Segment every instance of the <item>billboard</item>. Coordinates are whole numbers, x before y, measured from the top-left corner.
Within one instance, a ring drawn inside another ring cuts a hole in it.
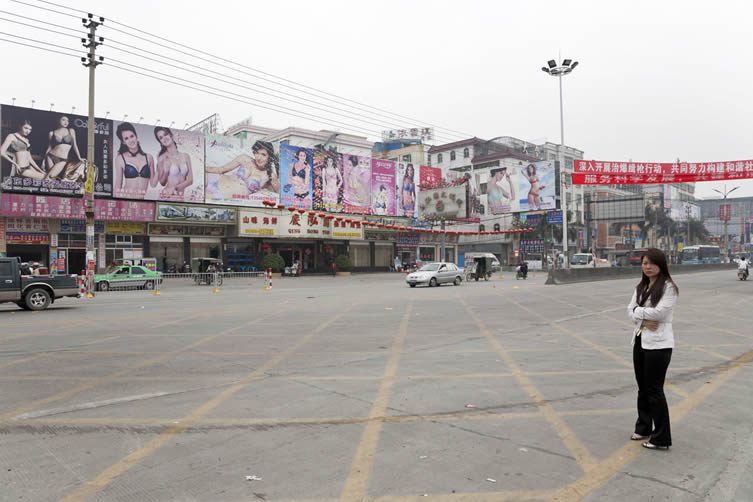
[[[312,204],[314,210],[333,212],[343,212],[343,190],[344,182],[342,158],[341,154],[324,150],[318,149],[314,151],[313,172],[313,199]]]
[[[459,186],[424,190],[419,194],[419,217],[426,219],[450,219],[467,218],[468,205],[466,199],[466,188],[464,184]]]
[[[411,163],[404,163],[400,162],[396,165],[397,190],[396,216],[414,217],[416,208],[416,178],[414,165]]]
[[[627,162],[595,160],[575,160],[572,180],[572,184],[653,184],[725,180],[753,178],[753,160],[744,160],[709,162],[694,163],[684,162],[666,163],[644,162]]]
[[[169,203],[158,203],[156,210],[156,220],[174,222],[179,221],[186,222],[209,223],[235,224],[236,220],[236,208],[193,206]]]
[[[363,214],[368,214],[370,210],[371,200],[371,159],[367,157],[347,154],[343,154],[343,171],[345,183],[343,194],[343,210],[348,213]]]
[[[508,213],[556,209],[556,197],[555,168],[554,161],[540,161],[525,165],[521,164],[517,167],[510,168],[503,166],[491,169],[486,191],[488,207],[491,213],[496,215]]]
[[[113,196],[117,198],[182,202],[204,202],[204,136],[199,133],[143,124],[135,124],[128,122],[113,121],[114,133],[112,158]]]
[[[82,193],[86,174],[86,157],[88,150],[88,118],[83,116],[4,105],[0,108],[1,166],[1,185],[3,191],[50,195],[77,195]],[[94,187],[96,196],[110,196],[112,192],[112,180],[110,164],[112,121],[98,120],[95,132],[95,174]]]
[[[442,178],[442,174],[441,169],[437,167],[425,166],[420,166],[419,171],[419,182],[422,189],[425,187],[433,187],[437,185],[441,182]]]
[[[277,158],[272,144],[264,141],[252,142],[229,136],[213,135],[206,137],[206,164],[205,171],[206,179],[205,202],[210,203],[254,207],[261,207],[264,200],[279,201],[280,182]]]
[[[280,147],[280,203],[289,206],[306,209],[312,209],[312,170],[313,154],[311,149],[289,145],[284,142]]]
[[[31,217],[36,218],[85,219],[84,200],[80,198],[59,197],[4,193],[0,201],[0,215],[5,216]],[[95,199],[94,204],[95,218],[99,220],[118,221],[154,221],[155,208],[153,203],[147,202]]]
[[[372,159],[371,170],[371,214],[378,215],[395,215],[396,192],[395,165],[393,161],[386,160]]]

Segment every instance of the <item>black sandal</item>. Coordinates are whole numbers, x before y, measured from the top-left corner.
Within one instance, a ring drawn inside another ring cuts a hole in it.
[[[669,450],[670,446],[668,446],[656,445],[650,442],[645,442],[641,444],[644,448],[652,450]]]

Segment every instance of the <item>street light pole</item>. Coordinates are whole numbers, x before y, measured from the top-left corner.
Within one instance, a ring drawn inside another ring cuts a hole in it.
[[[723,220],[724,224],[724,253],[728,255],[728,224],[729,218],[725,211],[723,216],[725,216]],[[727,191],[727,186],[725,182],[723,192],[717,189],[712,190],[722,195],[722,204],[726,206],[726,200],[728,195],[739,188],[741,186],[737,186]],[[731,218],[731,210],[729,215]]]
[[[555,60],[549,60],[546,66],[541,68],[545,73],[558,78],[559,82],[560,110],[560,118],[561,140],[559,150],[560,174],[561,196],[560,195],[561,208],[563,215],[563,230],[562,234],[563,238],[564,267],[569,268],[568,220],[567,213],[567,181],[564,157],[564,119],[562,77],[572,72],[579,63],[570,59],[563,59],[559,65]]]

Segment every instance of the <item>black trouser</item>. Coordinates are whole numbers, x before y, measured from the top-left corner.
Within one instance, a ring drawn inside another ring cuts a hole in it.
[[[642,348],[640,337],[637,337],[633,350],[633,361],[638,390],[637,404],[638,416],[635,427],[635,433],[644,436],[651,436],[650,442],[658,446],[672,446],[669,412],[667,403],[663,388],[667,370],[671,359],[672,348],[648,350]]]

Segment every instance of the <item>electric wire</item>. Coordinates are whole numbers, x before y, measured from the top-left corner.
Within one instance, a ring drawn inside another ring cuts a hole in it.
[[[139,53],[120,48],[110,42],[116,42],[110,38],[107,38],[108,45],[103,48],[107,50],[114,50],[128,54],[167,66],[171,67],[213,80],[276,98],[281,99],[286,99],[272,93],[258,90],[255,85],[251,82],[252,87],[235,83],[216,76],[188,69],[178,65],[159,59],[147,56],[143,53]],[[350,119],[354,118],[352,114],[337,113],[331,109],[315,106],[305,102],[294,99],[288,99],[287,101],[327,113]],[[389,127],[384,123],[374,122],[370,120],[358,120],[361,122],[381,127]],[[182,64],[205,71],[211,71],[213,70],[188,63],[180,62]],[[240,79],[236,79],[232,77],[226,77],[246,83],[251,83]],[[270,88],[262,86],[262,88],[271,90],[277,92]],[[331,107],[336,110],[347,111],[338,108]],[[140,48],[134,47],[143,52],[147,52]],[[122,45],[131,46],[118,42]],[[283,93],[292,96],[291,94]]]
[[[78,39],[81,39],[81,36],[74,35],[57,31],[55,30],[51,30],[48,28],[37,26],[2,17],[0,17],[0,20],[10,22],[16,25],[26,26],[34,29],[43,30],[47,32],[61,35]]]
[[[197,87],[190,85],[184,84],[156,76],[152,74],[139,71],[113,64],[111,59],[104,64],[102,68],[116,68],[120,70],[139,75],[156,80],[169,83],[208,94],[231,100],[237,102],[256,106],[260,108],[265,109],[308,120],[313,120],[309,117],[291,112],[282,112],[275,108],[261,105],[223,94],[219,93],[228,91],[218,90],[220,92],[214,92],[211,87],[207,88]],[[358,129],[350,129],[366,134],[373,135],[375,131],[366,131]],[[317,122],[335,127],[341,127],[332,123],[323,121],[317,121]],[[164,76],[172,77],[165,74],[154,72]]]
[[[7,42],[13,44],[29,47],[48,52],[77,58],[81,58],[81,54],[72,54],[63,52],[59,50],[49,49],[21,42],[15,40],[11,40],[0,37],[0,41]],[[55,45],[43,42],[37,41],[33,42],[48,45]],[[8,34],[1,32],[0,31],[0,35],[8,35]],[[16,35],[9,35],[19,38],[23,38]],[[66,50],[72,50],[71,48]]]
[[[424,124],[431,126],[438,130],[451,132],[450,136],[454,136],[466,138],[473,135],[459,131],[442,127],[428,122],[422,121],[363,103],[331,93],[303,84],[239,63],[209,53],[147,32],[112,19],[107,19],[112,23],[122,26],[128,29],[171,44],[188,49],[243,68],[307,89],[310,89],[319,93],[385,113],[389,115],[377,114],[392,120],[396,117],[409,120],[415,123]],[[238,69],[221,65],[214,60],[210,60],[170,47],[163,47],[197,59],[201,59],[220,66],[263,80],[307,94],[335,102],[333,99],[317,95],[310,92],[244,72]],[[133,37],[151,44],[157,43],[134,34],[103,24],[105,28]],[[85,11],[45,0],[34,0],[38,2],[76,12],[87,13]],[[17,3],[56,13],[76,17],[80,17],[43,7],[27,3],[20,0],[11,0]],[[352,108],[373,113],[373,111],[362,109],[346,103],[339,103]]]

